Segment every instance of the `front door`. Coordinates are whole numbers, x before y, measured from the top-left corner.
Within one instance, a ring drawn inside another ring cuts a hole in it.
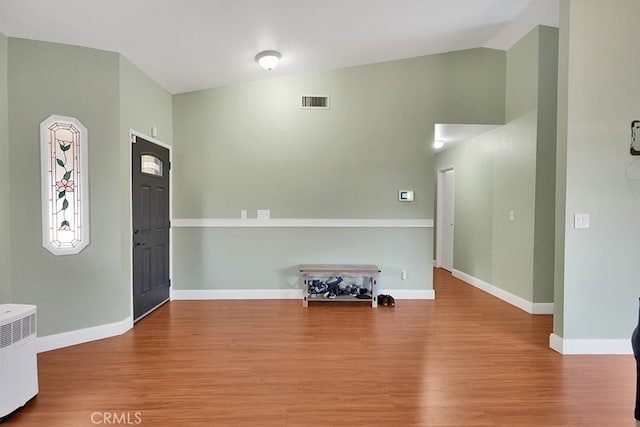
[[[133,299],[134,321],[138,320],[165,302],[169,300],[170,281],[169,272],[169,230],[170,226],[169,215],[169,150],[134,135],[132,147],[132,205],[133,227],[132,241],[133,249]]]

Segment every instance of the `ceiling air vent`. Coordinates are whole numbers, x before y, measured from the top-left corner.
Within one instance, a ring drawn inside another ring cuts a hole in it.
[[[301,98],[301,109],[329,109],[329,96],[322,96],[312,95],[303,96]]]

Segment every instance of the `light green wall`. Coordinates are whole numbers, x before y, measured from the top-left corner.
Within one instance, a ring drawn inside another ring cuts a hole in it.
[[[555,81],[554,74],[557,67],[557,56],[553,53],[557,45],[557,30],[546,27],[536,27],[506,53],[505,106],[506,124],[457,146],[443,151],[436,156],[436,170],[454,166],[456,176],[455,191],[454,269],[491,284],[533,303],[553,302],[553,227],[554,199],[553,176],[555,160]],[[509,221],[509,211],[514,211],[516,221]]]
[[[251,219],[257,209],[270,209],[272,218],[385,218],[398,219],[433,218],[433,124],[442,121],[477,123],[502,121],[504,117],[504,52],[485,49],[471,50],[268,80],[174,96],[174,169],[173,194],[174,218],[239,218],[241,209],[246,209]],[[302,229],[271,229],[268,234],[276,242],[262,271],[250,271],[255,260],[241,258],[242,248],[254,246],[253,237],[266,232],[253,229],[230,231],[174,228],[174,285],[177,289],[287,287],[280,279],[280,272],[301,263],[319,262],[322,254],[336,262],[359,261],[383,265],[389,273],[407,269],[410,279],[399,283],[390,275],[383,286],[407,289],[431,289],[432,230],[412,230],[406,241],[407,229],[364,230],[323,229],[321,234]],[[299,109],[300,95],[331,95],[331,110],[309,111]],[[397,189],[414,189],[414,203],[397,202]],[[223,281],[213,271],[226,271],[239,263],[244,266]],[[290,241],[303,248],[293,256],[286,248],[278,249],[279,245]],[[217,239],[220,234],[237,236],[229,248]],[[396,253],[407,249],[418,255],[399,260]],[[206,266],[196,262],[200,257],[207,262]]]
[[[242,208],[254,213],[257,208],[270,208],[273,217],[348,218],[429,218],[433,216],[431,176],[433,123],[448,116],[451,120],[474,122],[502,119],[503,102],[496,101],[503,93],[504,72],[500,65],[504,53],[491,50],[468,51],[262,81],[241,85],[174,96],[175,162],[174,176],[175,218],[238,217]],[[331,110],[308,111],[298,108],[302,94],[326,94],[331,96]],[[397,189],[407,187],[416,190],[415,203],[396,203]],[[481,102],[487,102],[483,108],[474,107]]]
[[[0,187],[0,297],[0,303],[11,302],[11,259],[10,234],[10,196],[11,192],[9,182],[10,175],[9,172],[10,160],[9,156],[8,127],[7,71],[8,38],[0,33],[0,152],[4,153],[0,158],[0,182],[6,183]]]
[[[525,299],[533,302],[533,249],[535,214],[535,179],[537,132],[537,118],[539,43],[539,27],[530,32],[507,51],[506,108],[506,125],[501,129],[495,131],[492,154],[493,199],[492,222],[492,230],[494,237],[492,243],[492,265],[493,277],[488,282]],[[515,212],[515,221],[509,221],[509,210]]]
[[[495,138],[493,142],[492,175],[494,187],[493,195],[492,230],[493,234],[492,247],[492,267],[493,277],[488,282],[524,299],[533,302],[533,247],[535,215],[535,176],[536,116],[535,111],[530,111],[505,125],[502,129],[495,131]],[[515,221],[509,221],[509,210],[514,210]]]
[[[542,27],[539,30],[538,70],[537,129],[536,162],[534,244],[533,287],[533,302],[547,302],[554,301],[554,265],[555,235],[555,187],[557,112],[558,50],[558,28]]]
[[[539,42],[540,27],[536,27],[510,48],[507,52],[507,66],[505,114],[505,118],[507,123],[536,110],[538,103],[538,95],[539,83],[538,79],[539,69]]]
[[[566,180],[567,166],[568,80],[569,76],[568,69],[569,45],[569,2],[561,1],[559,14],[561,23],[559,31],[558,58],[558,86],[557,119],[556,168],[556,199],[554,261],[554,333],[559,336],[563,336],[564,326],[564,267],[565,253],[564,249],[566,228],[565,224],[566,210]]]
[[[566,177],[557,182],[565,185],[566,199],[563,235],[558,236],[560,243],[564,238],[564,297],[562,327],[556,326],[554,332],[566,339],[627,339],[636,323],[640,269],[640,230],[636,225],[640,216],[639,159],[629,155],[630,122],[639,119],[640,103],[640,63],[633,53],[636,46],[637,18],[640,14],[640,3],[634,0],[618,0],[607,2],[588,0],[571,1],[563,0],[561,22],[565,32],[561,52],[568,54],[567,61],[561,69],[561,111],[559,128],[563,130],[559,143],[566,152]],[[590,213],[590,229],[573,229],[573,216],[577,213]]]
[[[119,56],[120,88],[120,100],[121,134],[123,140],[128,141],[130,128],[151,137],[151,128],[156,127],[158,133],[155,139],[170,146],[173,140],[172,95],[123,56]],[[129,151],[129,144],[124,144]]]
[[[300,229],[253,228],[187,228],[174,230],[174,284],[176,289],[287,289],[300,288],[297,265],[309,262],[316,263],[332,263],[377,264],[382,270],[379,281],[380,289],[405,289],[418,290],[431,289],[432,264],[428,262],[432,257],[431,247],[425,243],[432,240],[432,229],[365,229],[361,228],[329,229],[306,228]],[[402,270],[408,270],[407,280],[400,280]]]
[[[120,117],[120,163],[122,170],[120,177],[120,194],[122,195],[120,207],[121,232],[122,238],[120,244],[121,270],[121,283],[130,283],[131,279],[131,198],[131,184],[130,175],[131,155],[130,130],[149,136],[153,133],[150,128],[155,127],[158,133],[155,139],[167,145],[171,145],[173,140],[172,95],[159,85],[123,56],[119,56],[119,69],[120,101],[119,107]]]
[[[114,184],[119,182],[124,166],[120,161],[118,54],[78,47],[9,38],[9,124],[11,199],[12,300],[17,303],[32,303],[38,306],[40,336],[124,320],[129,314],[130,300],[128,284],[121,281],[120,241],[122,237],[122,225],[119,215],[122,196]],[[39,147],[39,124],[51,114],[77,117],[88,129],[91,242],[79,255],[55,256],[41,246],[40,152]]]

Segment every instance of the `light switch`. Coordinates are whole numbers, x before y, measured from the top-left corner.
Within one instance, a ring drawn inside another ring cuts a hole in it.
[[[575,214],[574,217],[574,228],[579,229],[584,229],[589,228],[590,224],[589,218],[589,214],[587,213],[583,213],[581,214]]]
[[[510,212],[509,210],[509,221],[515,221],[515,211],[511,210]]]

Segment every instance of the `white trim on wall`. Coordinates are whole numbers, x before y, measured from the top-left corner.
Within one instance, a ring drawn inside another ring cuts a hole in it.
[[[145,134],[132,129],[130,129],[129,132],[130,135],[129,140],[130,143],[133,143],[131,137],[134,136],[139,137],[160,146],[170,151],[170,153],[173,147],[159,140]]]
[[[323,227],[384,228],[433,228],[433,219],[322,219],[300,218],[273,218],[266,220],[259,219],[221,218],[204,218],[184,219],[174,219],[172,222],[172,227]]]
[[[302,289],[211,289],[207,290],[171,290],[171,300],[220,300],[243,299],[298,299],[302,300]],[[396,299],[435,299],[435,294],[434,290],[389,289],[379,290],[378,294],[391,294]]]
[[[76,330],[40,337],[37,338],[36,346],[39,353],[88,342],[120,335],[130,330],[133,326],[132,316],[129,316],[122,321],[93,327]]]
[[[552,333],[549,339],[549,347],[563,355],[579,354],[586,355],[632,355],[633,353],[630,339],[565,339],[557,335]]]
[[[553,303],[533,303],[500,288],[483,281],[458,270],[453,269],[452,274],[453,276],[468,283],[473,286],[486,292],[530,314],[553,314]]]

